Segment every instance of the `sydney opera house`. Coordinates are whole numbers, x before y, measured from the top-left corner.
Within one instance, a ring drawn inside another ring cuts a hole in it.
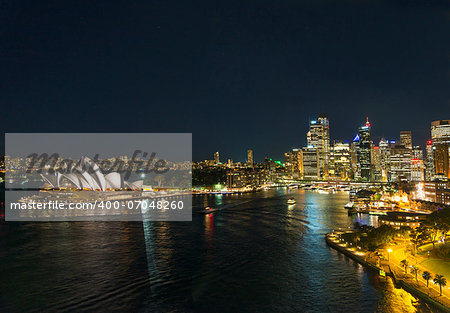
[[[78,163],[64,173],[58,173],[55,175],[41,175],[45,183],[47,188],[62,189],[71,188],[81,190],[101,191],[120,190],[142,190],[143,180],[139,180],[134,182],[130,182],[123,180],[120,174],[116,172],[112,172],[104,175],[98,165],[93,161],[87,157],[82,157],[79,163]]]

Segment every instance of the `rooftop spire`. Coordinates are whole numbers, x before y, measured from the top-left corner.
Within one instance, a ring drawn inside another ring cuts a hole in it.
[[[369,127],[371,126],[369,120],[367,116],[366,118],[366,126]]]

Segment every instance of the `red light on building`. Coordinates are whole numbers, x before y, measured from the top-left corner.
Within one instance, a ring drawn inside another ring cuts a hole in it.
[[[427,142],[427,145],[431,145],[432,143],[431,139],[430,141],[429,139]]]

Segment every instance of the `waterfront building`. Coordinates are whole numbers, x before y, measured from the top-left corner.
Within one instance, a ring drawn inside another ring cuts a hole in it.
[[[401,131],[400,134],[400,144],[404,146],[405,148],[412,149],[412,132],[410,131]]]
[[[294,179],[302,179],[303,175],[303,151],[300,149],[293,149],[293,150],[286,153],[285,154],[285,164],[286,172],[289,178]]]
[[[424,221],[428,215],[421,213],[397,212],[387,212],[387,216],[380,216],[377,221],[382,225],[389,225],[397,229],[401,227],[407,227],[416,228],[420,226],[420,223]]]
[[[319,157],[319,153],[317,148],[310,146],[302,148],[303,164],[303,179],[308,180],[317,180],[320,178]]]
[[[227,182],[227,188],[255,188],[259,187],[267,182],[267,171],[265,171],[263,167],[261,168],[250,168],[247,167],[243,168],[236,168],[227,172],[226,176]]]

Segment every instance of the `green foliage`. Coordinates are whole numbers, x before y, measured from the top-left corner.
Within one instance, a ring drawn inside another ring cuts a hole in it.
[[[220,168],[209,168],[205,169],[194,169],[192,172],[192,182],[193,186],[210,186],[218,184],[226,184],[226,169]]]
[[[423,279],[427,281],[427,288],[428,286],[429,281],[432,277],[431,273],[427,271],[424,271],[422,275]]]
[[[348,242],[361,247],[370,251],[374,251],[384,245],[388,243],[393,239],[397,232],[392,226],[388,225],[383,225],[377,228],[372,228],[374,227],[364,225],[355,225],[355,229],[358,226],[358,231],[342,234],[341,238]]]
[[[402,266],[403,268],[404,266],[405,274],[408,266],[409,266],[409,262],[405,259],[400,262],[400,263]]]
[[[445,277],[443,275],[437,274],[436,273],[434,280],[433,280],[436,285],[437,283],[440,287],[440,293],[442,296],[442,287],[445,287],[447,282]]]

